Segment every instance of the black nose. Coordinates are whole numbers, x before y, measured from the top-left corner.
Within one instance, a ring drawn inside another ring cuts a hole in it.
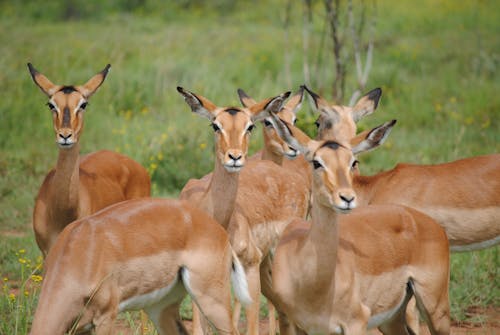
[[[64,134],[59,134],[59,138],[60,137],[65,140],[69,139],[72,135],[73,134],[69,134],[66,136],[62,135]]]
[[[355,197],[353,196],[348,196],[340,195],[340,198],[344,201],[349,204],[350,203],[354,200]]]
[[[230,158],[234,160],[239,160],[242,156],[241,154],[237,156],[234,156],[234,155],[230,153],[229,155],[229,159]]]

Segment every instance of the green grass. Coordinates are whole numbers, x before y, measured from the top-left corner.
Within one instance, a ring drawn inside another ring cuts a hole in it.
[[[91,100],[85,116],[86,126],[81,141],[82,153],[104,148],[120,151],[141,162],[152,174],[154,195],[175,197],[188,178],[202,176],[212,169],[213,143],[207,121],[194,116],[174,88],[179,85],[205,96],[220,105],[239,105],[235,89],[240,87],[258,99],[295,89],[302,83],[301,5],[293,5],[289,39],[285,46],[283,26],[284,2],[276,0],[270,3],[241,4],[224,16],[200,4],[183,11],[175,5],[129,14],[112,11],[78,21],[61,21],[50,17],[33,2],[25,13],[14,3],[0,5],[0,92],[0,275],[6,279],[0,302],[0,324],[5,325],[0,332],[24,334],[28,329],[38,290],[19,261],[19,250],[24,249],[25,258],[36,264],[39,253],[31,229],[31,215],[35,196],[45,174],[55,163],[57,155],[49,110],[44,106],[46,99],[32,81],[26,67],[28,60],[57,84],[81,84],[110,62],[112,69],[104,84]],[[362,157],[362,171],[371,173],[392,168],[397,162],[438,163],[465,157],[496,152],[500,150],[500,84],[498,73],[500,45],[498,23],[500,16],[500,5],[496,1],[466,2],[428,0],[420,3],[387,1],[380,3],[373,69],[366,89],[382,86],[383,96],[377,112],[359,124],[365,130],[395,117],[399,121],[385,147]],[[450,292],[453,319],[465,320],[469,317],[465,312],[471,306],[500,306],[498,281],[499,247],[483,251],[452,255]],[[331,60],[323,53],[323,65],[313,78],[312,88],[328,98],[334,73]],[[315,18],[311,38],[311,58],[316,57],[320,43],[322,6],[318,2],[314,7]],[[290,52],[292,87],[286,86],[283,59],[285,49]],[[262,145],[258,131],[252,137],[252,152]],[[353,68],[349,67],[347,93],[354,89]],[[304,103],[301,124],[313,121]],[[12,304],[8,294],[15,292],[18,305]],[[20,293],[27,284],[28,294]]]

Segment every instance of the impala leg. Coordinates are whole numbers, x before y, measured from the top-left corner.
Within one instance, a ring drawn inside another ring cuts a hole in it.
[[[206,320],[195,303],[192,303],[192,311],[193,315],[192,324],[192,334],[195,335],[201,335],[206,334],[207,330],[207,324]]]
[[[235,298],[234,302],[232,318],[233,326],[236,329],[238,329],[240,317],[241,315],[241,309],[242,307],[240,302],[236,299]]]
[[[442,290],[442,287],[433,287],[430,285],[425,286],[420,284],[418,281],[415,281],[414,286],[416,302],[417,307],[427,324],[432,335],[446,335],[450,334],[450,308],[449,303],[448,290]]]
[[[269,326],[269,335],[276,335],[276,308],[273,302],[276,299],[272,287],[272,275],[271,271],[272,267],[272,258],[269,253],[262,261],[260,267],[260,279],[262,292],[267,299],[268,310]]]
[[[276,316],[275,318],[276,309],[272,303],[268,300],[267,305],[268,305],[268,309],[269,327],[269,335],[275,335],[276,333]]]
[[[406,322],[408,326],[411,330],[414,335],[418,335],[419,333],[419,318],[418,311],[416,307],[416,301],[414,297],[412,297],[407,306],[406,315]]]
[[[211,270],[211,281],[206,281],[207,274],[187,270],[189,271],[183,277],[187,289],[193,300],[196,304],[200,311],[200,324],[202,325],[206,318],[209,324],[214,327],[217,334],[239,334],[233,326],[231,318],[231,291],[229,275],[229,271],[215,271]],[[207,326],[207,332],[209,327]]]
[[[297,331],[300,330],[290,321],[286,315],[278,310],[278,314],[279,332],[280,335],[294,335],[299,334],[301,333]]]
[[[247,335],[259,335],[259,319],[260,297],[261,290],[259,264],[255,264],[245,269],[247,277],[249,292],[252,300],[251,304],[245,307],[247,322]]]
[[[153,308],[147,311],[150,318],[154,323],[157,330],[160,335],[168,335],[172,334],[179,335],[187,335],[188,333],[184,327],[180,319],[179,314],[179,310],[180,302],[172,305],[165,307],[158,312]]]

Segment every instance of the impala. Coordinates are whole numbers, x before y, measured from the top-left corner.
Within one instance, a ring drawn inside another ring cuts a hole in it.
[[[46,258],[44,279],[30,335],[63,335],[66,331],[77,332],[87,332],[94,328],[97,335],[112,334],[118,312],[135,309],[144,309],[161,334],[187,334],[179,317],[179,306],[186,293],[195,301],[219,334],[238,334],[231,321],[231,301],[230,276],[236,296],[243,302],[250,302],[243,268],[231,248],[227,233],[217,222],[204,212],[183,201],[166,199],[143,198],[123,201],[70,224],[61,233]]]
[[[377,327],[385,334],[412,334],[405,320],[405,311],[408,301],[415,295],[418,308],[428,325],[431,334],[449,334],[450,327],[448,294],[449,268],[448,240],[444,231],[434,220],[422,213],[407,207],[390,205],[380,206],[367,206],[351,211],[356,207],[357,197],[352,186],[354,155],[370,146],[363,142],[352,149],[346,141],[314,141],[292,125],[282,123],[278,117],[273,117],[275,126],[288,143],[302,151],[313,168],[313,202],[311,222],[296,220],[287,226],[281,237],[274,256],[272,275],[275,305],[286,314],[291,321],[310,334],[366,334],[367,328]]]
[[[357,176],[353,181],[353,186],[356,191],[360,205],[389,203],[403,205],[417,209],[436,220],[446,231],[450,244],[450,251],[455,252],[477,250],[500,244],[500,153],[462,159],[447,163],[432,165],[398,164],[394,169],[371,176]],[[338,107],[328,105],[323,98],[308,90],[320,112],[318,120],[318,138],[323,139],[335,138],[339,129],[349,128],[363,116],[349,110],[340,116]]]
[[[275,129],[270,115],[263,120],[264,148],[251,157],[257,159],[265,159],[270,160],[287,169],[298,172],[306,179],[309,194],[311,190],[311,176],[309,164],[301,154],[281,138]],[[351,139],[351,144],[357,144],[362,141],[369,144],[372,149],[382,144],[385,140],[396,121],[393,120],[371,130],[366,131]],[[279,118],[288,123],[292,124],[296,124],[296,114],[300,108],[303,98],[303,93],[306,86],[301,86],[297,92],[288,101],[277,114]],[[370,113],[377,107],[379,96],[372,93],[369,93],[363,97],[359,101],[356,108],[359,112]],[[243,90],[239,89],[238,94],[241,102],[243,106],[248,107],[256,104],[256,101],[246,94]],[[275,310],[273,305],[269,302],[269,334],[275,334],[276,330],[274,314]],[[266,281],[271,282],[271,274],[268,272],[261,271],[261,277],[265,274],[265,278],[260,278],[262,282]],[[281,328],[286,327],[282,324]],[[282,159],[285,157],[289,159]],[[240,307],[236,305],[235,308]]]
[[[103,150],[79,157],[79,141],[82,133],[84,113],[88,104],[88,100],[96,91],[104,81],[110,68],[109,64],[100,72],[94,76],[83,85],[78,86],[58,85],[54,84],[45,76],[28,63],[28,68],[35,83],[49,98],[48,106],[52,114],[54,130],[59,151],[56,167],[49,172],[45,178],[36,198],[33,216],[33,225],[37,244],[45,257],[63,228],[76,219],[84,217],[110,205],[124,200],[150,196],[150,180],[147,172],[140,164],[125,156],[111,151]]]
[[[295,172],[284,170],[276,174],[276,163],[260,160],[246,161],[250,131],[254,128],[254,122],[261,119],[270,112],[280,110],[289,93],[261,101],[247,108],[229,107],[219,107],[200,95],[178,88],[193,112],[209,119],[215,132],[215,165],[213,173],[198,180],[190,180],[182,190],[180,197],[201,208],[214,217],[229,233],[231,243],[245,269],[252,302],[246,309],[247,315],[247,334],[258,334],[259,300],[261,290],[260,275],[268,272],[267,266],[271,264],[267,259],[279,236],[292,216],[304,217],[307,211],[308,199],[307,187],[304,178]],[[194,330],[200,332],[198,314],[194,312]],[[232,320],[237,324],[238,316],[236,312]],[[261,287],[265,295],[266,286]]]

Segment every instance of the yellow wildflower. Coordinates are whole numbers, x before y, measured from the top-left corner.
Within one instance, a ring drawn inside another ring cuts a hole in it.
[[[20,258],[18,259],[19,263],[24,264],[26,264],[26,259],[22,258]]]
[[[15,301],[16,297],[13,293],[11,293],[9,294],[9,298],[13,303]]]
[[[42,276],[38,275],[32,275],[31,278],[34,282],[41,282],[43,278]]]
[[[19,252],[21,254],[23,254],[27,251],[24,249],[20,249]]]
[[[201,148],[199,149],[203,149],[202,150],[206,148],[207,144],[203,142],[201,143],[200,143],[199,147]]]

